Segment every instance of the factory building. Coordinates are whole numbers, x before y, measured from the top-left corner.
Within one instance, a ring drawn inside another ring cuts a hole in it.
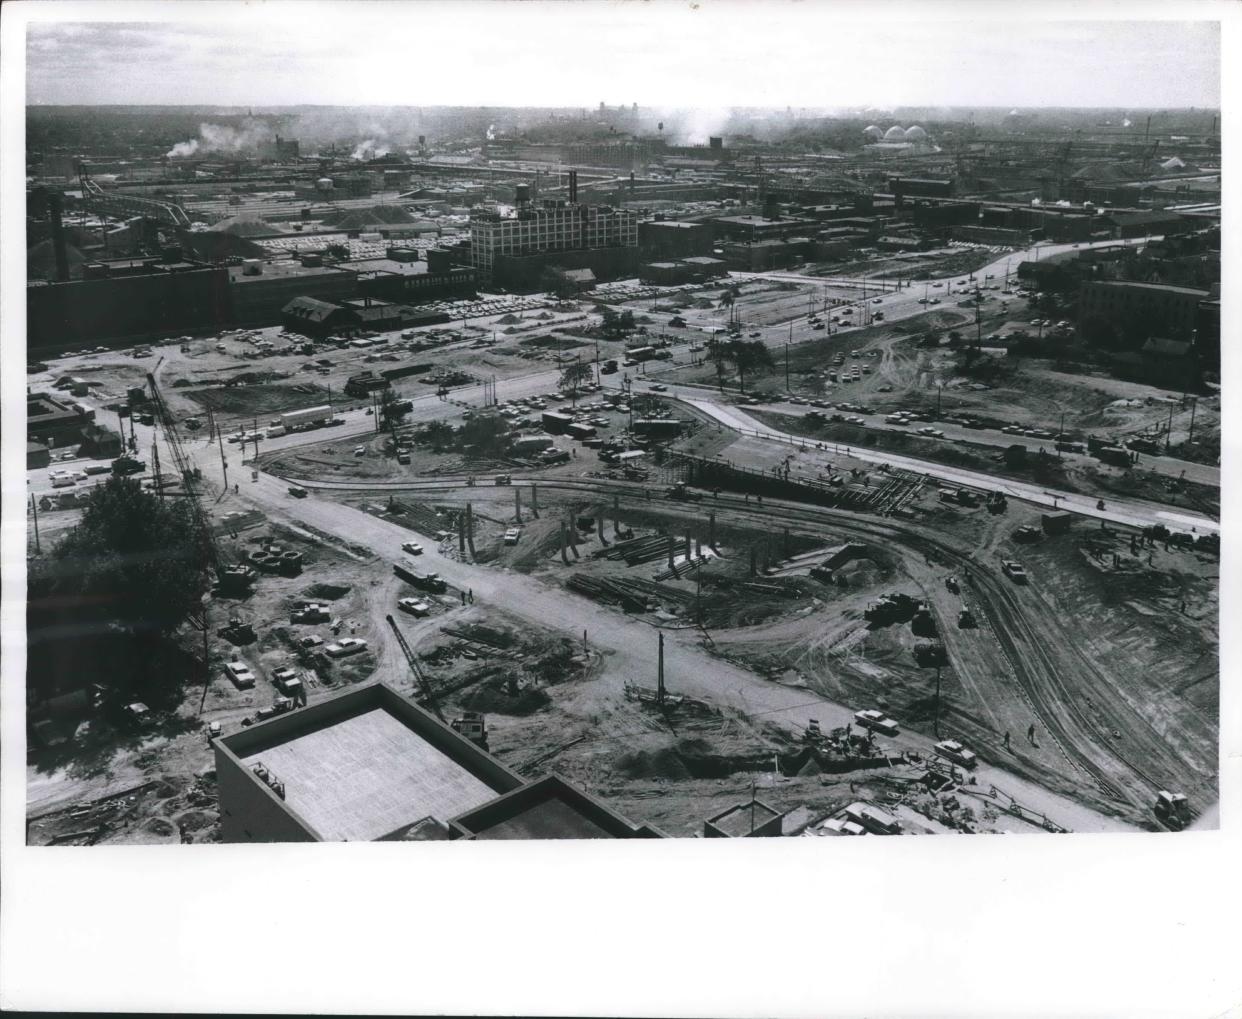
[[[725,260],[706,256],[696,256],[678,260],[645,263],[640,269],[639,275],[642,282],[658,285],[671,286],[702,283],[728,276],[728,266]]]
[[[713,232],[710,224],[657,219],[640,223],[638,227],[638,243],[644,255],[654,261],[674,260],[690,256],[710,256],[713,249]]]
[[[529,188],[520,187],[517,207],[508,213],[494,208],[473,212],[470,224],[471,261],[483,285],[517,288],[529,286],[547,266],[556,265],[566,269],[591,268],[599,279],[608,279],[638,263],[637,215],[633,212],[604,206],[579,205],[576,201],[576,174],[571,174],[570,201],[545,201],[536,207],[529,200]]]
[[[227,269],[183,262],[169,263],[149,259],[97,263],[91,278],[76,281],[28,284],[26,291],[28,348],[31,352],[62,350],[88,342],[94,343],[117,338],[160,337],[203,328],[220,328],[232,321]]]
[[[553,775],[529,782],[454,729],[383,683],[357,687],[218,739],[214,742],[222,840],[226,842],[270,842],[621,838],[663,837],[657,829],[631,822],[579,788]]]
[[[814,231],[816,224],[814,220],[794,217],[741,215],[718,217],[712,220],[717,236],[728,241],[751,242],[785,238],[796,235],[805,235]]]
[[[1210,293],[1206,290],[1158,284],[1120,281],[1098,281],[1083,286],[1079,300],[1079,317],[1080,329],[1092,320],[1102,321],[1123,329],[1134,323],[1143,323],[1146,330],[1168,339],[1186,341],[1193,339],[1200,317],[1200,305],[1209,299]]]

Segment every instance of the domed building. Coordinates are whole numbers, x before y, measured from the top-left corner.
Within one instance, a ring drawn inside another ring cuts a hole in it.
[[[863,134],[869,143],[880,142],[884,135],[883,131],[876,125],[870,125],[863,130]]]
[[[882,139],[886,142],[901,142],[906,140],[905,132],[899,125],[892,125],[884,134]]]
[[[914,125],[905,130],[905,140],[914,143],[920,143],[926,141],[927,137],[926,131],[920,125]]]

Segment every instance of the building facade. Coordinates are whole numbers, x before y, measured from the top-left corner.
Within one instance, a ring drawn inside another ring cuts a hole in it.
[[[545,202],[539,206],[525,206],[508,215],[492,209],[475,212],[470,219],[471,261],[484,285],[492,283],[498,257],[517,257],[602,249],[632,249],[636,257],[638,244],[638,218],[635,212],[603,206],[595,206],[558,202]]]
[[[1079,303],[1080,326],[1093,320],[1106,322],[1122,331],[1134,324],[1142,323],[1142,332],[1174,340],[1190,340],[1194,337],[1200,314],[1200,306],[1209,296],[1209,291],[1168,285],[1119,281],[1101,281],[1088,284],[1082,288]]]

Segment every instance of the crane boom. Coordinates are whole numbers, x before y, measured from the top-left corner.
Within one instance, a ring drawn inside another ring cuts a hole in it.
[[[435,699],[428,680],[418,663],[416,657],[398,626],[393,616],[389,614],[386,618],[395,635],[413,676],[421,692],[422,698],[441,722],[445,720]]]
[[[243,592],[252,585],[257,575],[252,567],[227,565],[216,542],[211,523],[203,509],[197,486],[202,477],[202,471],[194,465],[185,452],[175,421],[160,393],[153,373],[148,373],[147,378],[156,415],[164,431],[165,439],[188,496],[188,503],[208,560],[223,588]]]

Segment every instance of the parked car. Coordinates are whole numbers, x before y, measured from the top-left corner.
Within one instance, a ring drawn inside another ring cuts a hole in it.
[[[896,722],[879,711],[874,709],[868,709],[854,713],[854,719],[857,724],[866,729],[879,732],[891,737],[899,734],[899,728]]]
[[[504,533],[504,544],[509,546],[516,545],[520,538],[520,529],[516,528],[509,528]]]
[[[348,637],[327,645],[324,650],[327,655],[334,658],[347,656],[363,652],[367,649],[368,645],[366,641],[358,638]]]
[[[424,551],[423,547],[420,543],[413,541],[408,541],[401,544],[402,551],[414,555],[421,555]]]
[[[426,601],[411,597],[403,597],[398,600],[398,608],[402,611],[418,617],[428,616],[430,610],[430,605]]]
[[[226,663],[225,669],[232,682],[240,689],[247,689],[253,687],[255,683],[255,675],[247,664],[239,660]]]
[[[934,753],[966,768],[974,768],[978,762],[977,756],[958,741],[952,740],[944,740],[934,745]]]
[[[316,635],[309,635],[302,638],[300,642],[300,646],[305,649],[314,649],[323,646],[325,642],[323,637]]]

